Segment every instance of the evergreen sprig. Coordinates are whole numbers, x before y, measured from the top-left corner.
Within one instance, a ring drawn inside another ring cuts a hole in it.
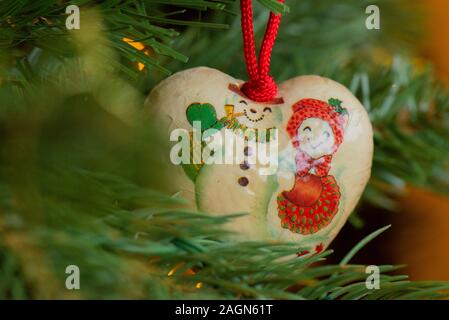
[[[206,214],[177,208],[178,199],[146,190],[120,177],[82,170],[49,170],[38,173],[42,188],[39,200],[46,221],[35,219],[35,224],[23,220],[15,205],[2,206],[7,214],[2,215],[1,232],[7,249],[1,257],[3,294],[7,298],[113,298],[126,297],[159,299],[190,298],[327,299],[372,299],[443,298],[448,296],[449,285],[442,282],[411,282],[404,276],[387,274],[401,267],[385,265],[380,266],[380,290],[368,289],[365,283],[367,277],[366,266],[349,264],[350,259],[366,244],[385,229],[379,230],[360,242],[339,265],[317,264],[332,252],[297,257],[298,245],[293,243],[242,242],[229,241],[222,225],[234,217],[213,217]],[[82,290],[75,295],[65,289],[65,268],[69,262],[80,267],[83,275]],[[36,281],[36,272],[51,279]],[[64,188],[54,188],[55,180],[60,180]],[[80,191],[80,180],[84,190]],[[25,266],[33,263],[33,268]],[[43,271],[35,269],[46,267]]]

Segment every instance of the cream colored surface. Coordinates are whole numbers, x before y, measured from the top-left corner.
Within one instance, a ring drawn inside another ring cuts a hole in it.
[[[270,106],[274,111],[261,121],[253,125],[258,128],[267,128],[274,125],[279,129],[279,152],[285,156],[290,154],[294,163],[294,150],[285,131],[287,122],[292,113],[291,106],[303,98],[311,98],[327,101],[332,97],[343,101],[342,106],[349,111],[349,120],[346,126],[343,142],[334,155],[330,173],[336,178],[342,194],[339,211],[330,225],[312,235],[304,236],[282,228],[277,213],[276,197],[281,191],[290,189],[294,183],[294,174],[280,166],[280,172],[275,176],[260,176],[256,167],[243,171],[238,164],[230,165],[218,165],[203,167],[197,179],[197,187],[185,176],[180,166],[174,167],[174,184],[193,205],[195,191],[198,195],[200,209],[215,214],[222,214],[248,212],[249,216],[238,218],[229,228],[240,233],[240,238],[250,240],[269,239],[300,242],[305,245],[312,246],[321,243],[326,247],[339,231],[356,205],[370,176],[373,147],[372,130],[368,117],[363,107],[347,88],[331,80],[316,76],[301,76],[287,81],[279,85],[279,95],[285,100],[283,105]],[[262,114],[266,104],[258,104],[242,98],[228,89],[230,83],[240,84],[241,82],[217,70],[201,67],[180,72],[165,80],[152,91],[145,103],[151,119],[163,124],[167,132],[167,139],[171,130],[178,128],[191,129],[186,117],[186,108],[192,103],[210,103],[215,107],[218,119],[226,115],[224,105],[234,104],[237,112],[244,108],[255,111],[251,116],[255,117]],[[249,184],[245,187],[238,184],[238,179],[244,176],[248,178]],[[249,105],[240,104],[240,100],[245,100]]]

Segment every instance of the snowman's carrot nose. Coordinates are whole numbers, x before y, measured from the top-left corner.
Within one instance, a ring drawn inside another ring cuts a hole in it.
[[[238,117],[244,115],[244,113],[234,113],[234,105],[227,104],[224,108],[225,110],[226,115],[228,118],[233,117]]]

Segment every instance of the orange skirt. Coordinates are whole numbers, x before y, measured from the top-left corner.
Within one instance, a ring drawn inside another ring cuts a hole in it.
[[[316,233],[330,223],[338,211],[340,196],[341,198],[340,190],[334,177],[330,175],[322,177],[313,175],[309,175],[301,178],[297,177],[295,185],[293,189],[289,191],[284,191],[277,196],[278,214],[280,218],[282,227],[304,235]]]

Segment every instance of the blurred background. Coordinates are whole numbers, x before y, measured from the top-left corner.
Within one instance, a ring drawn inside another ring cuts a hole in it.
[[[259,46],[266,25],[268,10],[283,12],[280,31],[273,51],[271,72],[279,82],[298,75],[316,74],[334,79],[350,88],[367,109],[374,128],[375,152],[371,179],[357,209],[330,247],[334,251],[323,264],[335,269],[315,269],[315,258],[310,258],[311,270],[302,272],[304,265],[271,265],[276,257],[294,253],[298,248],[271,244],[230,244],[220,226],[226,221],[178,211],[183,204],[169,173],[161,169],[168,156],[167,137],[162,136],[143,110],[145,98],[154,86],[172,73],[196,66],[214,67],[242,80],[247,78],[243,56],[238,1],[200,0],[143,0],[101,1],[8,0],[0,2],[0,299],[47,298],[291,298],[284,290],[299,283],[298,295],[308,298],[327,298],[329,292],[365,279],[364,269],[338,266],[344,256],[365,236],[390,223],[392,227],[364,247],[352,260],[353,264],[386,265],[382,270],[410,275],[411,280],[449,280],[449,43],[449,0],[345,0],[287,0],[288,11],[275,0],[255,0],[254,25]],[[67,264],[77,264],[83,272],[83,291],[67,291],[65,285]],[[390,298],[402,294],[412,297],[431,297],[427,287],[412,283],[408,288],[382,291],[376,296]],[[367,5],[379,6],[381,23],[380,30],[368,30],[365,26]],[[70,3],[80,7],[80,29],[68,30],[66,8]],[[330,276],[336,271],[344,283],[320,282],[324,276]],[[399,271],[391,270],[393,265],[407,265]],[[385,282],[405,279],[385,276]],[[265,282],[266,273],[277,278]]]
[[[407,186],[404,196],[400,197],[400,203],[398,211],[393,214],[388,211],[382,211],[375,208],[368,209],[362,216],[366,223],[365,227],[355,232],[354,228],[347,225],[338,237],[334,244],[338,248],[336,252],[343,252],[352,246],[346,239],[351,238],[355,241],[363,236],[372,225],[382,226],[391,222],[393,226],[385,236],[375,240],[368,247],[359,257],[359,262],[369,264],[373,259],[396,264],[407,264],[407,273],[414,279],[419,280],[440,279],[449,281],[449,200],[443,195],[413,186]],[[425,17],[423,25],[423,36],[417,40],[419,57],[431,61],[439,78],[449,86],[449,27],[446,14],[449,10],[449,1],[443,0],[422,1],[422,9],[419,13]]]

